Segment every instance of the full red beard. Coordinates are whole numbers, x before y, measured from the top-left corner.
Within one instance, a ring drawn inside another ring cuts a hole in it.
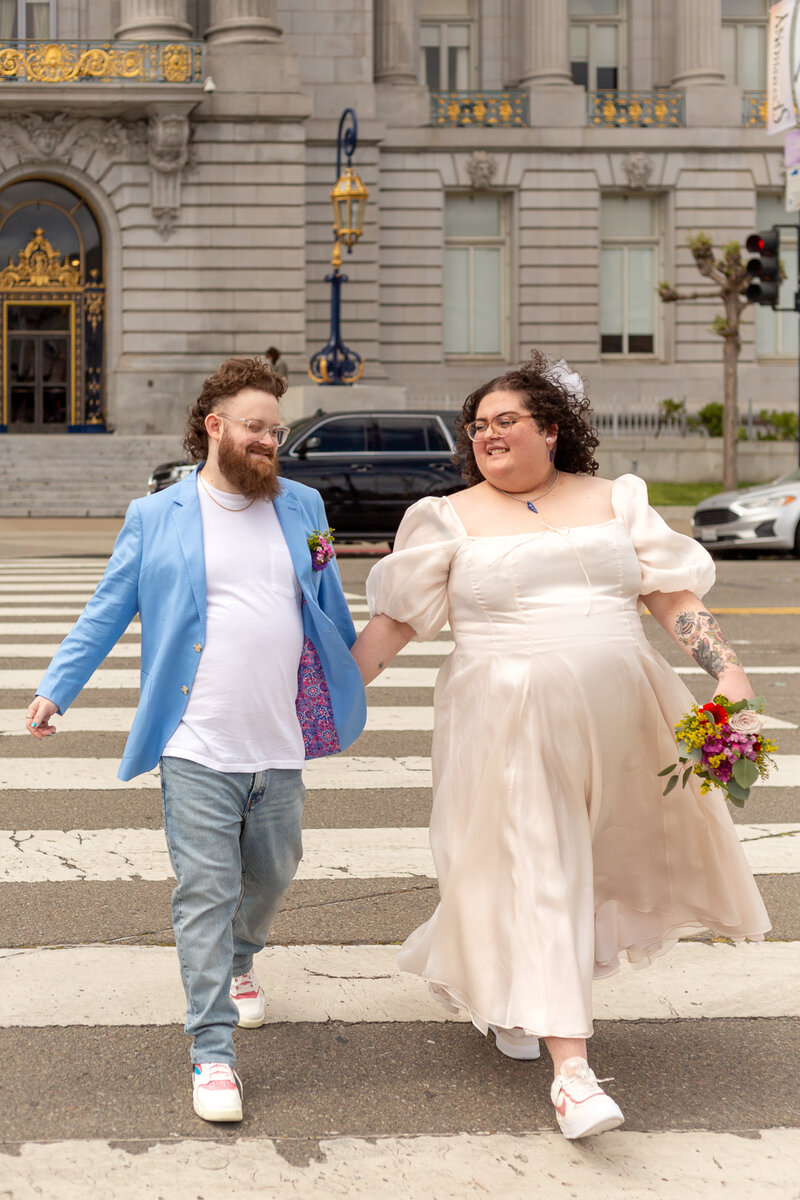
[[[243,449],[239,448],[232,437],[225,429],[218,445],[217,461],[220,470],[228,483],[249,500],[263,499],[274,500],[280,492],[277,457],[274,450],[269,450],[258,443],[252,443]]]

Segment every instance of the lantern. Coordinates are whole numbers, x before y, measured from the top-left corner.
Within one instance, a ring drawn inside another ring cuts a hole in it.
[[[347,248],[349,252],[363,233],[363,220],[366,203],[369,192],[353,166],[349,165],[345,167],[330,194],[333,211],[333,226],[337,237]]]

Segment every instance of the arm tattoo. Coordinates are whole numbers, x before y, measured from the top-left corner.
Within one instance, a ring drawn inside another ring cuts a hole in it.
[[[384,669],[384,664],[383,660],[382,660],[378,662],[377,667],[380,672]]]
[[[675,631],[677,639],[687,648],[699,666],[716,680],[726,667],[741,665],[738,658],[715,619],[708,611],[685,611],[678,614],[675,620]]]

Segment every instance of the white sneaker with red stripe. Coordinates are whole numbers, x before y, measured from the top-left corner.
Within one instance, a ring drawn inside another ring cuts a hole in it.
[[[602,1089],[585,1059],[575,1057],[565,1061],[551,1088],[551,1098],[554,1105],[559,1126],[565,1137],[571,1140],[599,1134],[623,1124],[624,1117],[619,1107]]]
[[[240,1028],[257,1028],[265,1022],[266,1014],[265,994],[252,969],[246,973],[233,977],[230,989],[230,996],[237,1006],[239,1013],[238,1024]]]
[[[489,1025],[489,1029],[495,1036],[497,1049],[506,1056],[517,1060],[528,1061],[538,1059],[540,1055],[539,1039],[535,1036],[526,1034],[521,1027],[506,1028]]]
[[[217,1063],[203,1063],[193,1065],[193,1105],[195,1111],[203,1120],[221,1122],[237,1122],[243,1120],[241,1081],[229,1064]]]

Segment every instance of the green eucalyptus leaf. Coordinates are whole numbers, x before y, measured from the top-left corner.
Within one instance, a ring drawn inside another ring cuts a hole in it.
[[[746,700],[741,700],[727,706],[727,710],[730,716],[734,714],[750,707],[750,702]]]
[[[669,779],[663,792],[664,797],[671,792],[678,782],[678,775],[676,774]]]
[[[729,799],[732,804],[739,808],[743,808],[745,803],[745,799],[739,799],[733,796],[734,795],[729,795]]]
[[[692,761],[698,763],[702,762],[702,749],[699,747],[693,747],[689,752],[688,757],[692,759]]]
[[[741,787],[733,777],[726,785],[722,785],[727,792],[731,800],[740,807],[748,798],[750,789]]]
[[[689,778],[693,770],[693,764],[690,764],[685,770],[683,774],[682,785],[685,789]]]
[[[671,765],[658,772],[659,777],[668,775],[672,773],[675,769],[677,765],[675,763]]]
[[[735,781],[744,789],[748,789],[759,779],[759,773],[758,769],[753,761],[747,758],[740,758],[734,763],[732,771]]]

